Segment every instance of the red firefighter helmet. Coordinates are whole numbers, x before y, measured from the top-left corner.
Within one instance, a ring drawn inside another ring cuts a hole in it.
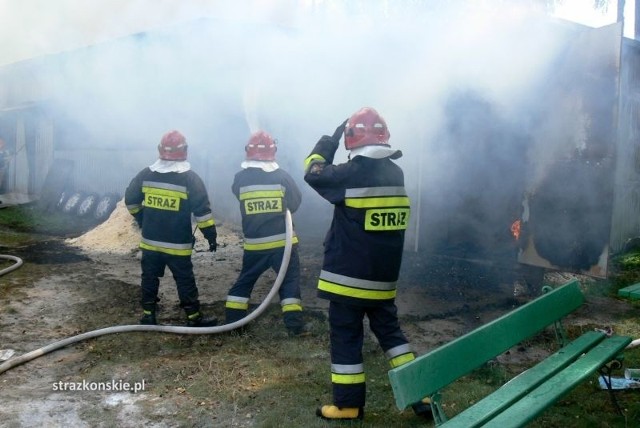
[[[178,131],[174,130],[169,132],[168,132],[163,136],[159,145],[158,146],[159,156],[161,160],[182,161],[187,159],[187,152],[188,146],[185,137]]]
[[[353,114],[349,119],[345,127],[345,149],[350,150],[363,146],[374,145],[388,145],[390,134],[385,121],[374,108],[365,107]]]
[[[246,160],[269,161],[275,161],[275,154],[277,150],[276,141],[267,133],[263,131],[258,131],[252,134],[245,148],[246,154]]]

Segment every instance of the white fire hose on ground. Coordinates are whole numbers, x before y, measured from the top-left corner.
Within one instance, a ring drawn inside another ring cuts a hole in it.
[[[640,346],[640,339],[636,339],[632,341],[625,349],[634,348],[632,347]]]
[[[235,322],[219,326],[207,327],[191,327],[160,325],[130,325],[114,326],[87,332],[56,342],[17,357],[12,358],[0,365],[0,374],[14,367],[71,344],[104,335],[110,334],[141,331],[183,334],[210,334],[227,332],[248,324],[264,312],[280,288],[289,265],[293,240],[293,227],[291,214],[288,209],[285,214],[285,222],[286,228],[284,253],[280,268],[271,290],[259,306],[245,317]]]
[[[10,260],[15,262],[14,264],[8,267],[1,270],[0,271],[0,276],[1,276],[19,268],[23,263],[22,259],[18,257],[9,255],[4,255],[0,254],[0,259],[5,259]]]

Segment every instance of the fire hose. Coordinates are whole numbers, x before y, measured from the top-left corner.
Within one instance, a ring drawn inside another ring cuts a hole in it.
[[[285,214],[285,224],[286,228],[284,253],[281,265],[271,290],[259,306],[245,317],[232,323],[210,327],[191,327],[160,325],[130,325],[114,326],[91,331],[67,338],[40,348],[17,357],[12,358],[0,365],[0,374],[14,367],[71,344],[108,334],[142,331],[147,332],[159,332],[181,334],[210,334],[227,332],[245,325],[261,315],[279,290],[289,265],[293,240],[293,227],[291,214],[288,209]]]
[[[15,262],[14,264],[8,267],[1,270],[0,271],[0,276],[1,276],[19,268],[23,263],[22,259],[18,257],[9,255],[4,255],[0,254],[0,259],[5,259],[10,260]]]

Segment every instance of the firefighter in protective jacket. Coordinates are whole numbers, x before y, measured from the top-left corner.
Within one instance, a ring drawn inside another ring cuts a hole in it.
[[[142,270],[141,287],[143,315],[140,324],[156,324],[159,278],[164,276],[165,268],[169,268],[176,282],[180,305],[184,309],[187,319],[187,326],[204,327],[217,325],[216,319],[206,319],[201,312],[198,292],[191,259],[193,244],[195,240],[192,230],[192,214],[199,229],[208,242],[210,251],[216,251],[217,232],[205,185],[199,176],[192,170],[187,158],[187,143],[185,138],[180,132],[173,130],[163,136],[158,147],[159,159],[153,164],[139,172],[130,183],[125,192],[125,204],[141,228],[142,239],[139,246],[142,251],[141,266]]]
[[[287,209],[293,214],[301,204],[301,192],[291,176],[279,166],[276,160],[276,142],[267,132],[259,131],[252,134],[245,148],[246,156],[241,165],[242,169],[235,175],[231,190],[240,203],[240,208],[244,238],[244,249],[241,273],[228,293],[225,309],[227,323],[235,322],[247,316],[251,293],[258,278],[270,268],[278,272],[283,259],[285,242],[285,213]],[[300,267],[297,247],[298,239],[294,231],[292,249],[287,271],[279,291],[280,302],[285,326],[293,337],[307,334],[303,321],[300,287]]]
[[[317,415],[325,419],[362,419],[364,415],[366,385],[362,351],[364,337],[363,320],[367,315],[370,326],[385,354],[391,367],[396,367],[416,358],[399,325],[395,302],[397,282],[402,259],[405,231],[409,223],[410,201],[405,189],[403,170],[392,161],[402,156],[401,151],[392,149],[388,143],[390,134],[383,118],[373,108],[363,108],[338,127],[333,135],[321,138],[305,161],[305,181],[324,198],[334,205],[333,219],[324,243],[324,260],[318,283],[318,297],[329,300],[329,312],[331,355],[331,378],[333,390],[333,403],[317,409]],[[348,162],[334,166],[333,159],[343,132],[345,136],[345,147],[350,153]],[[430,413],[430,409],[416,404],[413,409]]]

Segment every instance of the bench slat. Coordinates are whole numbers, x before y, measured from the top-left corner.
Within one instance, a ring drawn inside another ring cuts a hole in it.
[[[631,341],[631,337],[613,336],[603,341],[571,365],[529,393],[519,401],[490,421],[484,426],[498,428],[521,427],[532,421],[538,415],[548,407],[588,377],[605,364],[617,356]]]
[[[640,298],[640,290],[636,290],[629,293],[628,298],[632,300],[639,300]]]
[[[444,387],[519,343],[541,331],[549,325],[569,314],[582,305],[584,298],[577,280],[572,281],[553,290],[492,321],[408,363],[389,371],[389,377],[398,409],[402,410],[425,397],[433,394]]]
[[[580,356],[599,343],[606,337],[603,332],[591,331],[586,333],[533,367],[515,377],[495,391],[440,426],[449,428],[456,427],[466,428],[479,427],[508,407],[551,377],[565,368]]]
[[[622,288],[618,290],[618,296],[623,297],[632,297],[636,299],[640,298],[639,293],[640,295],[640,283],[637,283],[632,285]]]

